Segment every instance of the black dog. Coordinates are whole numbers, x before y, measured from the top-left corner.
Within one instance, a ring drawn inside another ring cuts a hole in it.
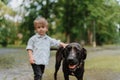
[[[57,80],[57,73],[60,67],[61,63],[62,59],[63,60],[62,69],[64,74],[64,78],[65,80],[69,80],[69,75],[72,75],[76,77],[77,79],[78,80],[83,80],[84,69],[84,65],[85,61],[84,60],[86,59],[87,53],[86,49],[81,47],[80,44],[76,43],[71,43],[67,45],[66,48],[61,47],[57,50],[56,57],[55,71],[54,76],[54,80]]]

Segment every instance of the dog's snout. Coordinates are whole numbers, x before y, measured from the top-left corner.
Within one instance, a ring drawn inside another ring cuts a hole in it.
[[[74,64],[74,62],[75,62],[73,57],[69,57],[67,60],[69,64]]]
[[[68,60],[72,61],[74,58],[72,57],[68,57]]]
[[[68,59],[69,64],[70,63],[73,63],[75,61],[72,59]]]

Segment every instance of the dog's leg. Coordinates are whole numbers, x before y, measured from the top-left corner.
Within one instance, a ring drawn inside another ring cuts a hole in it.
[[[54,76],[54,80],[57,80],[57,73],[60,67],[62,59],[62,49],[64,48],[60,47],[62,48],[59,48],[56,54],[56,58],[55,69]]]
[[[83,78],[78,78],[80,79],[76,79],[79,80],[83,80]]]
[[[80,79],[76,79],[79,80],[83,80],[83,78],[78,78]]]
[[[81,76],[77,77],[76,76],[77,80],[83,80],[83,76],[79,77]]]
[[[69,75],[65,73],[64,74],[64,78],[65,80],[69,80]]]
[[[54,80],[57,80],[57,73],[60,67],[61,61],[60,62],[55,64],[55,71],[54,76]]]
[[[83,80],[83,72],[79,74],[81,74],[82,75],[78,75],[76,76],[77,80]]]
[[[67,68],[67,64],[65,60],[63,60],[63,64],[62,68],[64,76],[64,80],[69,80],[69,70]]]

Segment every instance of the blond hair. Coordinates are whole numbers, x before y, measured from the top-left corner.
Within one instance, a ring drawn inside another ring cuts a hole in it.
[[[48,27],[48,22],[45,18],[41,17],[37,18],[34,20],[34,26],[35,28],[36,24],[39,24],[43,26]]]

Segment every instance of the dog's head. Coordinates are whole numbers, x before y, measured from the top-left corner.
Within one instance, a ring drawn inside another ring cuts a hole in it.
[[[69,46],[68,44],[64,50],[65,51],[63,55],[63,56],[67,62],[69,68],[72,69],[73,69],[80,64],[81,61],[86,59],[86,54],[87,56],[86,51],[87,50],[83,48],[79,45],[81,44],[75,43],[70,43]]]

